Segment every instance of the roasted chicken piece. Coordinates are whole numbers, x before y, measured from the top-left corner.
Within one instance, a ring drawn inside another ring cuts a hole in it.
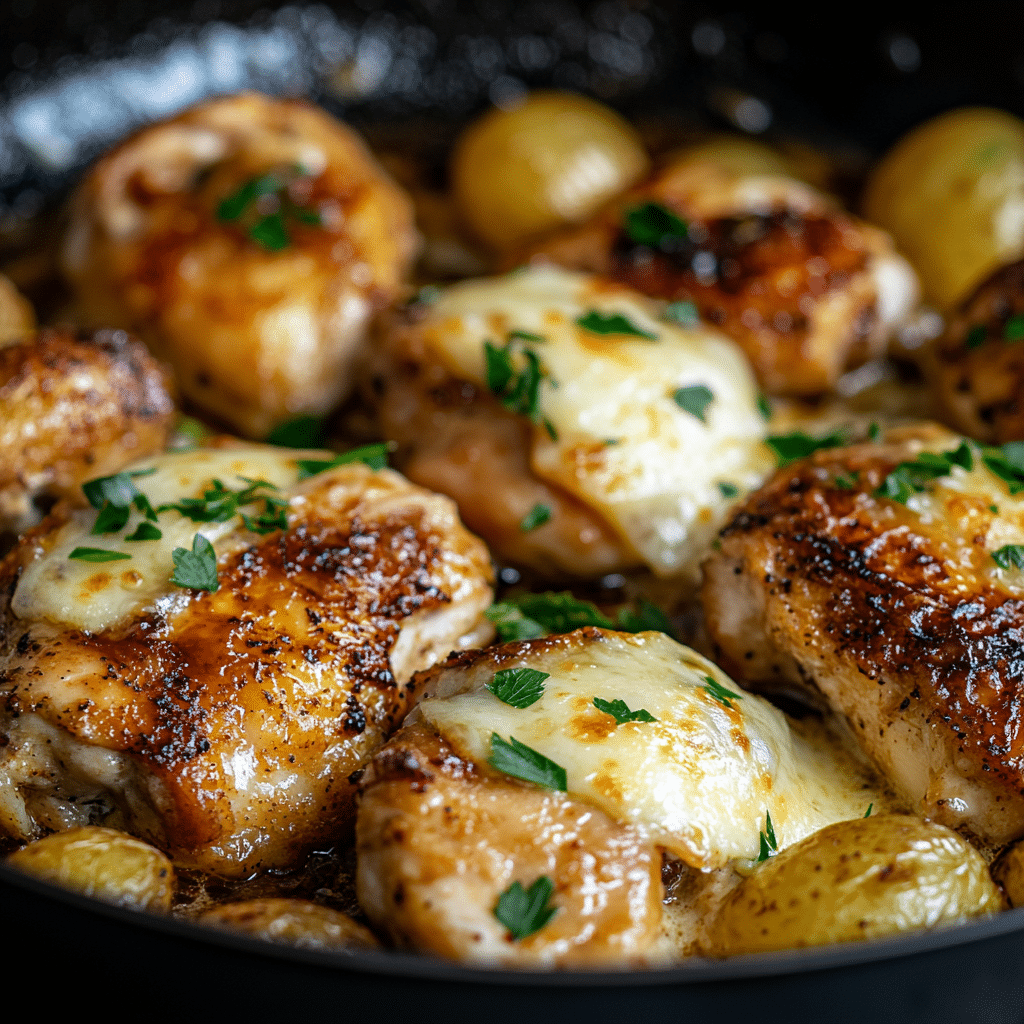
[[[550,259],[568,267],[606,274],[652,297],[692,303],[702,318],[738,342],[749,359],[763,388],[772,394],[813,397],[832,388],[843,371],[885,351],[887,340],[915,306],[919,287],[908,263],[896,254],[887,235],[849,215],[809,185],[782,175],[748,173],[728,160],[717,161],[712,154],[690,157],[683,154],[584,226],[555,235],[523,255]]]
[[[1024,438],[1024,274],[1024,260],[1000,268],[978,287],[951,317],[945,333],[924,351],[924,367],[945,419],[957,429],[981,441],[998,444]]]
[[[17,839],[94,821],[124,828],[166,850],[178,863],[228,876],[290,865],[316,843],[337,841],[351,822],[355,772],[399,723],[414,697],[410,676],[458,647],[487,639],[490,628],[480,617],[491,600],[489,557],[483,545],[462,528],[449,501],[412,486],[392,471],[331,463],[329,453],[246,446],[171,454],[141,464],[102,487],[104,510],[66,511],[27,535],[0,566],[0,736],[0,827]],[[108,522],[122,509],[128,522]]]
[[[834,821],[863,816],[865,807],[887,803],[861,761],[820,743],[764,700],[740,690],[710,662],[659,633],[621,634],[590,627],[565,635],[456,654],[421,679],[425,694],[405,727],[377,754],[364,776],[357,830],[357,895],[372,922],[403,945],[446,956],[519,965],[649,961],[679,953],[691,943],[700,920],[684,911],[663,918],[659,875],[663,850],[699,879],[733,863],[757,860],[766,828],[780,849]],[[515,882],[527,891],[541,878],[548,879],[555,916],[519,941],[498,905]],[[709,894],[696,883],[685,899],[697,901]],[[716,885],[718,899],[729,886]]]
[[[416,244],[411,203],[379,167],[354,133],[309,103],[245,94],[209,101],[144,130],[112,150],[95,165],[76,193],[61,255],[63,269],[74,288],[81,317],[95,326],[119,326],[135,331],[175,369],[183,394],[245,435],[260,439],[275,425],[301,414],[324,414],[350,389],[350,366],[371,315],[396,297]]]
[[[660,576],[694,580],[699,559],[739,493],[759,484],[770,468],[762,442],[766,429],[753,378],[741,354],[726,338],[705,327],[683,328],[662,318],[663,306],[607,280],[540,266],[498,278],[463,282],[444,290],[429,306],[419,305],[391,316],[368,374],[367,398],[377,408],[381,434],[399,442],[395,463],[414,481],[455,497],[466,524],[485,539],[500,558],[546,575],[587,577],[643,565]]]
[[[84,480],[118,471],[130,462],[163,449],[175,415],[168,372],[148,354],[144,346],[121,331],[102,331],[87,340],[62,331],[44,330],[32,339],[0,347],[0,532],[20,532],[39,520],[33,501],[38,498],[81,497],[80,486]]]
[[[1022,631],[1024,622],[1024,501],[1018,494],[1024,482],[1024,463],[1013,448],[982,450],[934,425],[889,432],[884,442],[820,451],[781,470],[742,506],[704,565],[703,605],[716,659],[744,685],[805,688],[845,715],[860,743],[908,802],[926,816],[998,846],[1024,834],[1024,735],[1020,728]]]

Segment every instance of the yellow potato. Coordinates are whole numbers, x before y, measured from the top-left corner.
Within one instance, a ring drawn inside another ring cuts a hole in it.
[[[784,157],[777,151],[763,144],[743,136],[733,135],[719,135],[684,150],[679,154],[680,158],[709,160],[727,171],[739,175],[792,175],[792,170]]]
[[[869,818],[836,823],[810,836],[757,867],[724,902],[709,931],[709,954],[725,956],[873,938],[989,914],[1002,909],[1003,900],[981,855],[949,828],[904,815],[880,815]]]
[[[68,889],[121,906],[158,912],[169,911],[174,882],[173,865],[164,854],[143,841],[109,828],[87,826],[56,833],[30,843],[10,856],[6,863],[27,873]]]
[[[530,236],[588,218],[607,200],[635,183],[647,171],[648,159],[638,135],[619,115],[601,104],[581,96],[540,91],[512,110],[492,110],[462,133],[453,156],[452,173],[456,203],[467,224],[480,239],[497,250],[509,249]]]
[[[918,270],[928,297],[942,307],[952,306],[997,267],[1024,255],[1024,122],[1002,111],[971,107],[944,114],[912,130],[884,157],[869,179],[864,205],[866,217],[892,232],[898,244]]]
[[[1019,907],[1024,906],[1024,841],[1019,841],[1010,847],[993,866],[992,871],[993,877],[1003,888],[1012,907]]]
[[[330,950],[375,948],[378,944],[372,934],[345,914],[304,900],[281,898],[262,898],[219,906],[202,914],[198,919],[201,924],[232,930],[269,941],[294,945],[304,948]]]

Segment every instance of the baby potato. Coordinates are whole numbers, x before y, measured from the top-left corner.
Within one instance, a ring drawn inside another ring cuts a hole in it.
[[[240,932],[267,941],[288,944],[308,949],[335,950],[376,948],[378,943],[370,931],[345,914],[301,899],[279,898],[261,898],[221,905],[200,915],[198,921],[202,924]]]
[[[513,110],[494,109],[465,130],[457,144],[451,165],[455,200],[467,224],[480,239],[498,251],[507,250],[531,236],[589,218],[603,203],[643,177],[649,161],[638,135],[617,113],[583,96],[553,92],[537,92]]]
[[[873,938],[990,914],[1002,909],[1003,901],[981,855],[949,828],[908,816],[887,814],[833,824],[787,848],[755,869],[722,905],[709,931],[709,954],[726,956]]]
[[[174,879],[173,865],[163,853],[143,841],[113,829],[95,826],[84,826],[53,834],[32,842],[9,856],[6,863],[20,870],[57,885],[119,906],[156,912],[167,912],[170,908]]]
[[[992,867],[992,875],[1004,890],[1011,906],[1016,907],[1024,906],[1024,839],[1014,844],[1002,854]]]
[[[866,217],[890,231],[919,273],[927,295],[942,308],[954,305],[994,269],[1024,255],[1024,122],[1005,112],[984,108],[970,108],[948,112],[912,130],[884,157],[869,179],[864,205]]]

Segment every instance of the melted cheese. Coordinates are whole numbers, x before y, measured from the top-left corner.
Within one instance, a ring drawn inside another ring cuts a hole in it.
[[[225,523],[195,523],[173,510],[161,512],[157,525],[163,536],[155,541],[126,541],[144,518],[133,507],[127,526],[116,534],[90,535],[98,514],[93,509],[77,510],[46,542],[45,550],[25,567],[12,600],[12,612],[21,619],[48,621],[100,633],[148,608],[187,599],[188,593],[170,582],[175,569],[172,554],[176,547],[191,549],[197,532],[213,543],[218,556],[252,539],[237,514]],[[243,477],[264,480],[283,490],[279,496],[294,500],[287,490],[298,482],[297,458],[329,458],[331,453],[295,451],[271,446],[250,445],[238,448],[172,453],[138,463],[130,471],[156,470],[133,481],[154,506],[202,496],[217,478],[230,490],[245,488]],[[98,548],[131,555],[130,559],[97,563],[68,558],[76,547]],[[257,504],[242,508],[248,515],[257,512]]]
[[[738,346],[705,326],[685,330],[658,318],[663,305],[596,278],[547,267],[533,267],[500,278],[463,282],[448,289],[432,308],[422,330],[426,344],[452,374],[486,388],[485,341],[501,346],[514,329],[542,336],[544,341],[527,342],[547,371],[539,392],[539,421],[548,420],[556,437],[540,424],[533,431],[531,466],[536,475],[566,490],[600,512],[651,569],[662,576],[694,575],[697,563],[736,499],[724,496],[719,484],[732,485],[741,493],[759,485],[773,465],[762,443],[767,427],[757,408],[757,389],[751,372]],[[590,311],[621,315],[657,340],[618,334],[598,334],[578,326],[576,321]],[[714,395],[703,421],[678,405],[673,396],[679,388],[705,385]]]
[[[696,868],[711,869],[732,860],[756,859],[769,811],[780,849],[833,822],[862,816],[870,802],[879,808],[885,799],[848,760],[790,728],[785,716],[765,700],[741,690],[711,662],[660,633],[630,635],[601,631],[600,635],[577,633],[561,644],[537,644],[501,667],[529,667],[549,673],[542,698],[525,710],[503,703],[485,688],[493,676],[493,662],[471,670],[450,669],[417,710],[464,757],[482,765],[489,760],[493,732],[506,741],[513,737],[566,769],[569,795],[594,803],[616,819],[643,828],[654,841]],[[624,700],[631,710],[646,709],[658,721],[621,723],[593,706],[594,697]],[[709,678],[740,696],[727,708],[706,689]]]

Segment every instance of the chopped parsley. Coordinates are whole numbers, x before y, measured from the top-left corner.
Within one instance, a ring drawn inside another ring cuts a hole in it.
[[[69,559],[80,560],[95,563],[100,563],[130,559],[131,555],[126,553],[107,549],[87,547],[77,547],[68,555]]]
[[[540,359],[534,351],[526,346],[522,348],[523,364],[518,368],[513,357],[515,340],[510,337],[506,344],[500,347],[485,340],[486,383],[488,388],[507,410],[515,414],[527,416],[533,423],[540,423],[542,419],[540,409],[540,384],[547,374]],[[557,437],[552,425],[548,431],[554,441]]]
[[[163,504],[158,507],[159,512],[174,510],[195,523],[226,522],[239,512],[239,508],[260,500],[264,501],[267,515],[280,506],[286,506],[287,502],[273,494],[263,495],[258,492],[263,490],[278,491],[278,487],[267,480],[243,478],[246,487],[236,490],[229,489],[218,479],[213,480],[210,487],[205,490],[202,498],[184,498],[177,502]]]
[[[217,219],[226,223],[239,222],[248,237],[268,251],[279,251],[287,247],[291,241],[287,222],[316,226],[322,226],[321,217],[316,211],[295,202],[289,191],[289,186],[305,173],[301,167],[295,167],[283,172],[271,172],[248,180],[234,193],[223,200],[217,208]]]
[[[873,802],[868,804],[869,805],[863,817],[866,818],[870,817],[873,809]]]
[[[975,325],[966,335],[964,341],[964,349],[971,350],[978,348],[985,342],[988,333],[986,325]]]
[[[621,631],[633,633],[652,631],[660,631],[672,637],[673,630],[668,618],[661,609],[647,601],[641,600],[639,604],[639,609],[634,612],[627,608],[620,609],[617,614],[616,627]]]
[[[117,509],[127,509],[133,505],[147,518],[155,522],[157,516],[147,497],[135,486],[133,479],[150,475],[157,471],[152,469],[120,473],[87,481],[82,484],[83,493],[92,507],[102,512],[107,505]],[[115,532],[110,529],[102,532]]]
[[[590,310],[575,321],[578,326],[593,333],[601,335],[624,335],[645,338],[649,340],[657,340],[657,335],[648,332],[638,327],[624,315],[619,313],[605,313],[595,310]]]
[[[1008,569],[1012,567],[1019,569],[1024,569],[1024,545],[1014,544],[1009,544],[991,552],[991,557],[1001,568]]]
[[[513,329],[508,333],[507,338],[509,342],[518,340],[524,342],[535,343],[544,342],[547,340],[545,336],[519,329]]]
[[[270,433],[267,438],[267,443],[278,446],[292,448],[323,448],[326,435],[326,422],[324,418],[310,415],[303,415],[278,425]]]
[[[730,690],[709,676],[705,676],[704,690],[710,697],[730,710],[734,709],[733,701],[742,700],[743,696]]]
[[[846,475],[842,474],[837,474],[834,479],[836,487],[843,490],[852,490],[856,487],[858,479],[858,474],[855,473]]]
[[[518,709],[525,709],[538,701],[544,693],[544,681],[549,677],[549,673],[525,667],[499,670],[485,688],[504,703]]]
[[[730,482],[722,481],[718,481],[717,486],[722,496],[726,498],[731,498],[736,497],[739,493],[739,488]]]
[[[982,462],[994,474],[1007,483],[1010,495],[1016,494],[1024,490],[1024,441],[1011,441],[1001,447],[987,447],[982,450]]]
[[[194,537],[191,551],[181,547],[175,548],[172,554],[175,569],[170,581],[180,587],[215,592],[219,587],[216,556],[213,546],[209,540],[198,532]]]
[[[162,538],[162,531],[151,522],[144,520],[138,526],[135,531],[125,537],[125,541],[154,541]]]
[[[180,415],[168,444],[168,449],[176,451],[184,451],[193,450],[203,445],[214,434],[203,423],[192,417]]]
[[[550,506],[540,503],[536,503],[523,519],[520,524],[520,531],[525,532],[529,532],[547,523],[552,518],[552,510]]]
[[[528,889],[524,889],[520,882],[516,881],[501,894],[493,910],[494,917],[506,928],[513,939],[518,941],[538,931],[545,926],[557,911],[557,907],[548,906],[554,887],[552,881],[546,876],[541,875]]]
[[[640,722],[646,723],[658,721],[645,708],[631,711],[622,699],[615,699],[610,702],[596,696],[593,700],[593,704],[598,710],[615,718],[617,724],[623,724],[633,722]]]
[[[879,440],[881,436],[881,429],[878,423],[873,422],[869,424],[867,431],[867,436],[870,441],[874,442]]]
[[[929,483],[950,473],[955,465],[970,471],[973,467],[974,461],[970,445],[964,440],[957,448],[944,453],[922,452],[913,460],[902,462],[886,476],[882,483],[874,492],[875,497],[886,498],[904,504],[913,494],[925,491]]]
[[[756,402],[758,411],[765,421],[770,421],[772,414],[772,410],[768,398],[762,392],[758,392]]]
[[[764,442],[775,454],[778,467],[783,468],[794,462],[806,457],[818,450],[841,447],[848,442],[846,431],[839,429],[821,437],[815,437],[800,431],[777,435],[769,435]]]
[[[1017,313],[1012,316],[1005,322],[1003,335],[1006,342],[1018,342],[1024,340],[1024,313]]]
[[[777,842],[772,821],[770,816],[770,812],[766,811],[766,828],[759,833],[760,844],[760,848],[757,860],[759,863],[765,861],[776,854],[778,849]]]
[[[491,734],[491,752],[488,762],[493,768],[507,775],[551,789],[563,792],[567,792],[567,778],[565,769],[533,749],[510,736],[507,742],[496,733]]]
[[[699,313],[694,303],[687,301],[677,301],[669,304],[664,311],[662,318],[683,328],[692,328],[698,325],[700,321]]]
[[[705,385],[699,384],[678,388],[673,395],[673,399],[680,408],[696,418],[702,423],[706,423],[706,413],[708,408],[714,400],[714,393]]]
[[[648,202],[627,211],[624,218],[624,227],[629,238],[637,244],[655,248],[674,248],[673,243],[685,242],[688,238],[687,223],[660,203]]]
[[[396,446],[391,442],[378,442],[353,449],[336,455],[329,460],[309,459],[297,459],[298,475],[300,481],[341,466],[361,462],[376,471],[385,468],[388,464],[388,454]]]
[[[91,535],[101,535],[119,532],[127,523],[130,516],[130,507],[113,505],[108,502],[103,505],[91,530]]]
[[[665,614],[653,604],[642,600],[637,611],[624,608],[619,610],[615,621],[606,616],[591,602],[579,599],[569,592],[523,593],[493,605],[484,613],[496,627],[499,639],[503,642],[538,638],[550,634],[563,634],[589,625],[607,629],[616,628],[625,632],[660,631],[672,636],[672,628]]]

